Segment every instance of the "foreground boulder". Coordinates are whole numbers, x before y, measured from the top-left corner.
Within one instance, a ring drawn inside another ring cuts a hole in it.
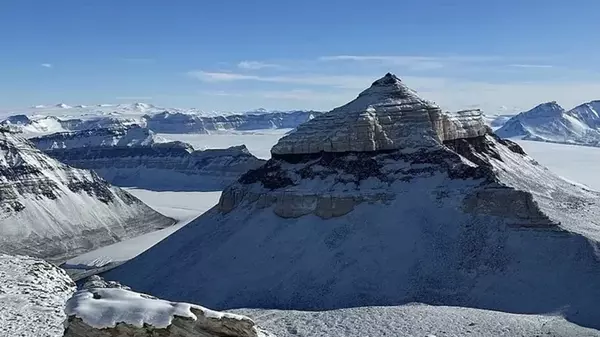
[[[131,291],[117,283],[105,282],[97,277],[85,283],[84,289],[77,292],[67,303],[65,311],[68,316],[66,324],[65,337],[111,337],[115,336],[158,337],[194,337],[198,336],[211,337],[266,337],[271,335],[258,328],[252,320],[244,316],[213,311],[197,305],[164,301],[151,296]]]
[[[370,306],[394,306],[414,302],[485,309],[515,313],[542,314],[557,312],[576,324],[600,329],[600,309],[596,302],[600,295],[600,194],[560,178],[528,156],[517,144],[497,137],[487,128],[479,110],[445,114],[434,104],[423,99],[392,74],[385,75],[348,104],[304,123],[273,147],[270,161],[242,176],[224,191],[217,206],[132,260],[107,273],[107,277],[124,283],[137,290],[172,300],[198,302],[216,309],[249,308],[320,310]]]

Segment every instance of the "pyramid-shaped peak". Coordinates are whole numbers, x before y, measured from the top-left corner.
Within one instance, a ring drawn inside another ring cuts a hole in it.
[[[451,116],[443,113],[438,106],[421,98],[395,75],[388,73],[362,92],[352,101],[325,114],[316,117],[308,122],[301,125],[293,132],[282,138],[272,149],[272,155],[317,154],[323,152],[366,152],[436,147],[446,140],[461,138],[468,135],[479,136],[487,132],[481,114],[458,114]]]
[[[404,100],[406,103],[411,102],[429,105],[429,106],[436,107],[434,103],[426,101],[418,96],[416,91],[411,89],[397,76],[391,73],[387,73],[381,78],[373,82],[371,86],[359,94],[359,98],[363,97],[363,103],[372,105],[385,104],[390,100]],[[366,97],[370,97],[367,100]]]

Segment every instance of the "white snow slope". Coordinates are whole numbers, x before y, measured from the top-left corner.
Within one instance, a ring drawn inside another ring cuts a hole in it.
[[[47,262],[38,259],[22,256],[13,256],[0,254],[0,337],[58,337],[63,336],[64,328],[63,324],[66,318],[64,308],[67,301],[76,290],[75,285],[65,272]]]
[[[560,337],[593,337],[600,336],[600,331],[581,327],[569,322],[557,315],[539,315],[513,314],[479,309],[443,306],[432,306],[420,304],[408,304],[401,306],[377,307],[363,307],[324,311],[267,310],[261,309],[238,309],[230,311],[249,316],[259,325],[279,337],[373,337],[378,336],[411,337],[539,337],[545,336]]]
[[[170,226],[175,221],[153,210],[136,198],[121,189],[111,186],[91,171],[76,169],[60,163],[44,154],[25,139],[13,134],[2,132],[0,136],[0,185],[2,212],[0,212],[0,252],[35,256],[59,261],[99,247]]]
[[[127,191],[140,199],[154,209],[179,221],[176,225],[103,247],[86,253],[73,258],[61,265],[73,279],[78,280],[86,276],[111,269],[137,256],[176,231],[217,204],[221,192],[160,192],[137,189],[127,189]]]

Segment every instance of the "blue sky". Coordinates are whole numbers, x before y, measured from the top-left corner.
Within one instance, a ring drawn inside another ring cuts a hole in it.
[[[394,72],[423,96],[451,109],[479,106],[492,112],[528,108],[542,101],[555,100],[568,107],[587,100],[600,99],[600,47],[598,43],[600,0],[516,0],[494,1],[470,0],[453,1],[433,0],[328,1],[324,0],[287,1],[265,0],[247,1],[153,0],[61,1],[7,0],[0,3],[0,107],[7,108],[56,103],[83,104],[140,101],[172,107],[194,107],[207,110],[240,110],[257,108],[284,109],[302,108],[329,109],[350,100],[377,78],[389,71]]]

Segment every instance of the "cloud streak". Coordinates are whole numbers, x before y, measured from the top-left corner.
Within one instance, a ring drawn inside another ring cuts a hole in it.
[[[188,76],[206,82],[221,82],[250,81],[293,84],[300,85],[327,86],[339,88],[344,88],[359,89],[364,87],[366,83],[372,82],[373,77],[357,76],[335,75],[305,75],[267,76],[251,75],[227,72],[209,72],[200,70],[198,71],[191,71],[187,73]]]
[[[53,65],[49,63],[42,63],[41,66],[45,68],[53,68]]]
[[[509,67],[521,68],[525,68],[540,69],[554,68],[554,66],[553,65],[543,64],[510,64]]]
[[[281,69],[284,67],[282,66],[277,64],[258,61],[242,61],[237,64],[238,68],[247,70],[251,70],[272,69]]]

